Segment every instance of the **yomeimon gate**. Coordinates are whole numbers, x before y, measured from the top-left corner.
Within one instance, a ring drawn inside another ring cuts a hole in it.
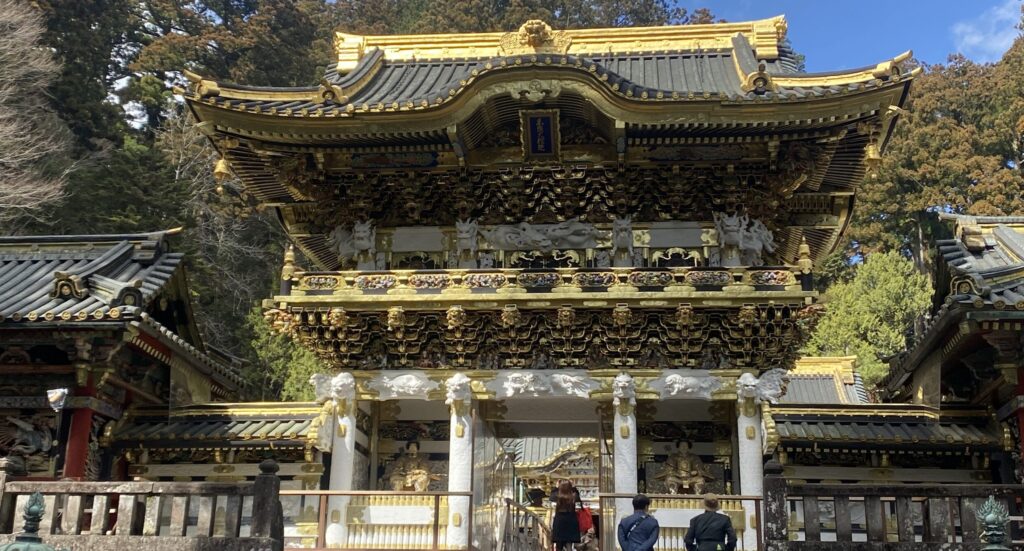
[[[335,35],[336,60],[316,87],[264,88],[210,81],[189,73],[188,105],[222,156],[217,175],[236,175],[254,200],[275,210],[296,248],[285,260],[280,293],[268,302],[267,318],[338,371],[319,380],[318,397],[330,411],[315,437],[328,456],[323,481],[331,490],[449,491],[441,513],[443,546],[490,548],[497,500],[531,488],[538,502],[562,478],[571,479],[597,511],[605,535],[630,508],[628,497],[638,491],[660,494],[722,494],[747,549],[755,549],[765,452],[779,444],[775,426],[761,411],[784,393],[785,377],[821,311],[812,284],[816,263],[834,249],[849,223],[858,185],[879,160],[915,74],[900,69],[909,53],[861,69],[817,74],[804,72],[785,39],[786,23],[782,17],[744,23],[644,28],[561,30],[531,20],[514,32],[455,35],[383,36]],[[326,542],[357,548],[414,534],[419,502],[402,497],[376,504],[332,496]],[[676,548],[697,503],[667,499],[656,504],[663,527],[661,548]],[[373,515],[388,516],[390,526],[373,533]],[[831,384],[833,394],[850,403],[842,384]]]

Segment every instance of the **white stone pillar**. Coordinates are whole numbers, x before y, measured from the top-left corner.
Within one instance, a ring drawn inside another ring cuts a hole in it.
[[[350,373],[341,373],[331,378],[326,375],[315,375],[310,379],[316,388],[317,401],[323,403],[323,411],[320,418],[317,436],[321,452],[331,452],[331,464],[329,474],[329,491],[349,491],[353,489],[355,457],[356,411],[355,380]],[[346,514],[350,496],[333,496],[328,499],[326,542],[328,546],[340,546],[346,544],[347,534]]]
[[[448,486],[448,492],[470,492],[472,488],[472,480],[474,460],[473,455],[473,426],[471,381],[465,374],[457,373],[445,381],[446,391],[446,403],[451,409],[450,424]],[[447,533],[447,549],[469,549],[469,529],[472,518],[470,507],[471,499],[467,496],[450,496],[448,506]]]
[[[638,490],[637,471],[637,436],[635,410],[635,387],[632,377],[622,372],[616,377],[613,385],[614,477],[614,492],[635,495]],[[616,519],[616,527],[621,519],[632,513],[632,501],[631,497],[615,499]]]
[[[762,421],[760,404],[755,403],[755,399],[741,397],[737,409],[737,428],[740,486],[740,494],[747,496],[763,496],[763,485],[764,473],[763,468]],[[746,499],[743,503],[746,518],[746,526],[752,528],[755,524],[757,503]],[[757,549],[757,532],[752,529],[744,530],[742,545],[744,549]]]

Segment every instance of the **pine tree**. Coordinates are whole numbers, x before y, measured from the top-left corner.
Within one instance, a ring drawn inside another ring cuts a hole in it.
[[[882,380],[888,372],[888,366],[881,358],[893,355],[905,347],[906,331],[917,317],[930,306],[931,290],[928,278],[916,270],[913,263],[894,252],[871,254],[865,262],[859,265],[852,279],[836,283],[825,293],[826,314],[817,327],[807,348],[811,354],[837,356],[857,355],[860,372],[866,384],[873,385]]]

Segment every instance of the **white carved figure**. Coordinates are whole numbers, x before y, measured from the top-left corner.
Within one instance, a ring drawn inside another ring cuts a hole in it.
[[[750,373],[744,373],[737,381],[737,394],[740,400],[751,399],[758,404],[766,401],[771,404],[777,403],[780,398],[785,395],[787,385],[789,381],[787,370],[777,368],[768,371],[757,377]]]
[[[452,405],[458,403],[464,403],[469,401],[472,397],[471,380],[465,374],[457,373],[445,381],[446,395],[446,405]]]
[[[554,373],[550,375],[552,389],[557,390],[567,395],[576,396],[582,398],[589,398],[591,392],[595,381],[584,375],[577,375],[566,373]]]
[[[625,373],[621,373],[614,378],[612,389],[613,397],[613,404],[617,407],[621,405],[636,405],[635,385],[631,376]]]
[[[409,398],[428,399],[428,393],[438,388],[439,383],[431,380],[421,373],[415,372],[396,375],[380,374],[366,386],[379,392],[381,399]]]
[[[480,253],[478,261],[479,268],[484,269],[489,269],[495,267],[495,259],[493,253],[487,251]]]
[[[776,249],[773,233],[759,220],[753,219],[750,224],[750,227],[744,231],[743,243],[741,247],[741,259],[744,264],[750,266],[759,266],[765,264],[765,255],[774,253]]]
[[[473,219],[468,219],[464,221],[456,221],[456,251],[458,258],[458,268],[477,268],[478,239],[479,227],[477,221]]]
[[[582,223],[577,217],[542,230],[556,249],[579,249],[596,247],[597,240],[602,234],[592,224]]]
[[[634,260],[633,235],[630,215],[623,217],[614,217],[612,223],[612,251],[614,259],[614,265],[618,267],[623,267],[632,266]]]
[[[376,235],[372,221],[356,222],[350,231],[342,226],[336,227],[328,236],[328,243],[338,254],[340,260],[344,263],[354,259],[358,270],[376,270]]]
[[[328,374],[318,373],[310,377],[309,381],[314,387],[315,401],[322,404],[331,398],[331,378]]]
[[[594,266],[601,268],[607,267],[611,267],[612,263],[612,256],[610,251],[606,249],[600,249],[595,252],[594,261]]]
[[[517,225],[511,225],[497,226],[489,230],[480,229],[480,232],[493,247],[500,250],[539,250],[547,252],[554,249],[554,245],[546,235],[535,227],[524,222]]]
[[[711,399],[712,394],[720,388],[723,383],[718,377],[708,376],[688,376],[677,373],[668,373],[663,380],[651,382],[651,387],[659,390],[662,398],[690,398]]]
[[[343,372],[335,375],[330,381],[330,394],[332,399],[339,400],[344,400],[353,398],[355,394],[356,384],[354,377],[351,373]]]
[[[715,212],[713,216],[716,229],[718,233],[720,257],[720,265],[727,267],[742,265],[741,249],[743,249],[745,229],[750,219],[745,215],[741,216],[737,214],[731,215]]]
[[[575,218],[558,224],[550,225],[534,225],[524,222],[517,225],[504,225],[478,230],[494,249],[510,251],[515,250],[538,250],[546,253],[556,249],[580,249],[597,247],[597,239],[603,235],[592,224],[584,223]]]
[[[527,371],[508,373],[503,386],[506,397],[528,394],[527,395],[537,396],[551,392],[550,384],[544,376],[539,374]]]

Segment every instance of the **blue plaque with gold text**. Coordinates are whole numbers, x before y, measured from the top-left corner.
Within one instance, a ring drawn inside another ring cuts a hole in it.
[[[521,111],[521,125],[524,156],[525,160],[557,160],[559,155],[560,138],[559,133],[559,115],[558,110],[535,110]]]

